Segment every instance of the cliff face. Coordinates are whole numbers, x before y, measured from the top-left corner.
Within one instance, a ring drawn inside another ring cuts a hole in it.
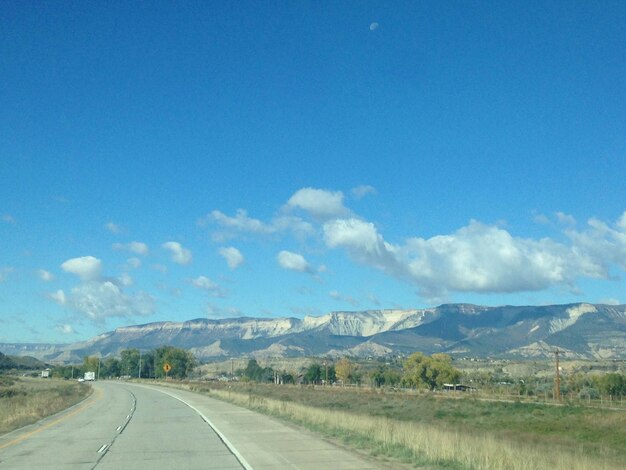
[[[626,358],[626,306],[593,305],[581,303],[568,305],[487,307],[465,304],[451,304],[429,309],[397,310],[376,310],[357,312],[332,312],[319,317],[291,318],[255,318],[247,317],[215,320],[199,319],[182,322],[162,322],[119,328],[86,341],[67,345],[27,344],[0,344],[0,351],[13,355],[29,355],[49,361],[80,361],[84,355],[99,354],[103,356],[114,355],[127,348],[151,349],[165,344],[192,350],[201,359],[244,356],[361,355],[383,355],[421,351],[426,353],[441,352],[470,356],[547,357],[556,346],[580,358]]]

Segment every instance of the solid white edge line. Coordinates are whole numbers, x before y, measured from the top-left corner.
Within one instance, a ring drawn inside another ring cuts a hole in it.
[[[246,470],[253,470],[253,468],[245,459],[234,446],[220,430],[200,411],[198,409],[181,398],[170,393],[166,391],[153,388],[151,388],[165,394],[183,403],[200,415],[202,418],[213,430],[220,438],[241,464]]]
[[[98,451],[98,453],[102,453],[107,447],[108,446],[107,444],[103,444],[101,448]]]

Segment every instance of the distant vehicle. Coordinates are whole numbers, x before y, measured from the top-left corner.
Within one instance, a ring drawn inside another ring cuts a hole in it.
[[[85,382],[85,379],[81,377],[82,378],[78,378],[78,382]]]
[[[50,369],[46,369],[41,371],[41,378],[49,378],[50,374]]]
[[[84,376],[84,380],[87,381],[95,381],[95,372],[91,371],[87,372],[85,372]]]

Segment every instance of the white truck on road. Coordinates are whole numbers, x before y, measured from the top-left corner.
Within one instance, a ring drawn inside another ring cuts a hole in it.
[[[91,371],[89,371],[84,373],[84,380],[87,381],[95,381],[95,372]]]

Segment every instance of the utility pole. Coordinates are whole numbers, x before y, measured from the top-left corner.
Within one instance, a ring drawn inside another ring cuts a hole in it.
[[[328,385],[328,364],[327,360],[324,360],[325,372],[325,380],[324,384],[325,386]]]
[[[99,380],[100,376],[100,357],[98,357],[98,363],[97,376],[97,380]]]
[[[560,376],[559,355],[563,353],[562,351],[558,350],[558,348],[554,351],[556,362],[556,370],[555,387],[554,392],[555,400],[560,402],[561,400],[560,384],[561,380]]]
[[[138,370],[138,379],[141,379],[141,352],[139,349],[139,353]]]

